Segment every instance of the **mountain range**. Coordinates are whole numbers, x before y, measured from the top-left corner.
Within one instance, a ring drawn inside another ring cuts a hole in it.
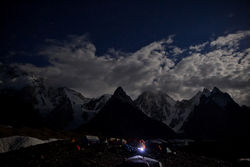
[[[106,95],[96,98],[86,98],[80,93],[65,87],[52,87],[45,83],[43,78],[28,74],[16,67],[1,65],[0,68],[0,93],[1,113],[0,122],[3,124],[8,124],[20,126],[25,125],[38,127],[43,125],[57,129],[74,129],[87,122],[92,118],[109,99],[111,95]]]
[[[77,128],[94,131],[99,131],[110,134],[133,136],[137,135],[144,136],[169,136],[173,137],[175,133],[183,134],[187,137],[195,138],[208,139],[235,137],[249,137],[250,127],[250,111],[249,107],[243,106],[239,106],[231,97],[228,93],[225,93],[215,86],[211,91],[205,88],[196,94],[189,100],[176,101],[164,92],[145,91],[133,101],[120,86],[115,90],[113,95],[105,95],[95,98],[89,98],[85,97],[80,93],[67,87],[56,87],[48,86],[43,78],[26,73],[15,66],[9,66],[0,64],[0,101],[1,105],[0,120],[0,124],[4,124],[20,126],[29,126],[38,127],[45,126],[57,129],[75,129]]]
[[[152,119],[144,114],[134,103],[132,99],[127,95],[121,87],[118,87],[110,99],[106,104],[92,120],[88,123],[87,123],[86,127],[92,131],[103,132],[109,135],[123,136],[130,137],[152,137],[150,136],[159,137],[174,137],[175,135],[173,131],[166,125],[158,120]]]
[[[136,105],[147,115],[152,118],[163,122],[173,129],[176,133],[180,133],[184,134],[189,137],[195,138],[208,139],[217,139],[237,137],[250,137],[250,112],[249,107],[245,106],[240,106],[233,100],[229,94],[221,91],[215,86],[211,91],[205,88],[201,91],[200,91],[189,100],[175,101],[169,96],[165,93],[159,92],[145,92],[140,95],[135,101]]]

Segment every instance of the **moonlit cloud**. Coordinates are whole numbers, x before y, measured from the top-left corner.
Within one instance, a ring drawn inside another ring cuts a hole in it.
[[[20,65],[20,67],[30,72],[35,72],[45,77],[49,84],[59,86],[66,86],[82,92],[86,96],[93,97],[98,96],[104,93],[112,93],[118,86],[122,86],[134,97],[138,95],[143,89],[150,87],[154,88],[154,81],[160,77],[161,73],[166,71],[175,64],[165,56],[165,46],[168,42],[165,40],[154,42],[142,48],[134,53],[124,53],[111,49],[103,56],[96,56],[96,49],[94,45],[87,40],[86,36],[80,36],[78,37],[70,38],[68,42],[53,41],[53,43],[39,53],[47,57],[51,66],[40,68],[30,64]]]
[[[175,41],[172,39],[176,36],[173,34],[171,35],[169,35],[168,39],[166,41],[167,44],[171,44]]]
[[[182,54],[185,50],[180,48],[176,46],[174,46],[169,48],[172,48],[171,54],[174,56],[176,56]]]
[[[238,32],[237,32],[233,34],[227,34],[229,35],[219,37],[215,40],[210,43],[210,46],[216,46],[217,48],[226,47],[237,49],[238,49],[239,43],[239,41],[249,36],[250,36],[250,31],[240,31]]]
[[[194,51],[199,52],[204,49],[204,47],[210,42],[204,42],[204,43],[192,46],[189,47],[190,50]]]
[[[119,86],[124,87],[128,94],[134,98],[138,96],[142,91],[149,90],[160,90],[165,92],[176,99],[189,98],[204,87],[211,88],[216,86],[225,91],[229,92],[234,99],[241,104],[245,104],[250,105],[250,45],[248,48],[240,49],[240,41],[246,38],[250,35],[250,31],[241,31],[221,36],[214,40],[183,48],[173,45],[173,36],[168,37],[168,39],[154,42],[144,47],[133,53],[122,52],[113,48],[109,49],[103,56],[96,56],[96,47],[88,40],[86,36],[74,36],[64,42],[54,41],[46,48],[39,53],[48,58],[50,66],[44,67],[37,67],[31,64],[19,65],[27,71],[38,73],[47,79],[49,84],[59,86],[66,86],[82,92],[84,96],[93,97],[106,93],[111,93]],[[177,63],[168,55],[177,56],[187,51],[189,55],[181,60]]]

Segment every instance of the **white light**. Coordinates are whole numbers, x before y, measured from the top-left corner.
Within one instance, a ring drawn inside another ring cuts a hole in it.
[[[143,147],[139,147],[138,149],[140,152],[144,152],[145,149]]]

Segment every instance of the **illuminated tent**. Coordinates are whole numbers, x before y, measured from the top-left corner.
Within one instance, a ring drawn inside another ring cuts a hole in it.
[[[139,155],[137,155],[126,159],[122,165],[120,166],[122,166],[126,167],[124,166],[137,167],[162,167],[162,166],[161,162],[158,161],[154,159],[148,157],[144,157]]]

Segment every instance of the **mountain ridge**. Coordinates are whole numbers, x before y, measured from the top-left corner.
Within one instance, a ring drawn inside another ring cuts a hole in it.
[[[78,128],[82,124],[87,122],[94,117],[96,113],[107,100],[109,96],[104,96],[99,98],[99,100],[94,101],[94,99],[84,97],[81,93],[66,87],[54,87],[50,86],[45,83],[43,78],[24,72],[16,67],[9,66],[5,65],[1,65],[0,68],[1,69],[0,76],[0,101],[2,108],[7,109],[7,111],[1,112],[1,116],[0,123],[15,125],[20,126],[26,125],[33,126],[47,126],[58,129],[73,129]],[[90,101],[93,106],[86,107]],[[20,110],[23,112],[18,112]]]
[[[210,136],[215,137],[219,136],[219,132],[213,131],[210,127],[217,128],[211,124],[215,121],[220,128],[221,134],[225,129],[225,136],[230,134],[228,126],[234,129],[238,129],[239,132],[233,131],[240,135],[249,129],[248,118],[250,121],[250,108],[246,106],[239,106],[228,93],[222,92],[219,88],[215,87],[211,90],[205,88],[201,91],[197,92],[192,98],[180,101],[176,101],[165,92],[157,91],[148,91],[144,92],[133,101],[120,86],[115,90],[113,95],[103,95],[97,98],[89,98],[85,97],[80,93],[69,88],[65,87],[53,87],[49,86],[45,83],[43,78],[31,75],[15,67],[11,67],[0,65],[0,101],[2,108],[7,110],[0,113],[0,123],[9,125],[47,126],[58,129],[74,129],[78,128],[94,119],[101,124],[106,121],[100,121],[101,117],[108,120],[112,117],[111,123],[113,120],[122,130],[120,122],[122,122],[126,125],[131,127],[131,132],[133,131],[132,126],[128,125],[128,121],[124,121],[135,117],[133,125],[137,126],[144,136],[147,132],[143,131],[143,126],[152,129],[146,125],[146,121],[156,127],[158,126],[162,129],[169,127],[176,132],[185,134],[192,137],[199,137],[190,131],[193,131],[203,137],[210,138],[201,132],[207,132]],[[140,122],[144,125],[142,126],[135,122]],[[110,129],[106,128],[101,130],[107,131]],[[124,115],[123,119],[119,114]],[[107,115],[112,115],[109,119]],[[122,132],[126,133],[125,128]],[[114,121],[116,118],[120,121]],[[204,117],[205,114],[208,118]],[[171,134],[170,130],[167,130]]]
[[[101,131],[109,135],[125,136],[130,137],[137,137],[141,136],[148,137],[152,136],[167,137],[172,137],[175,135],[173,131],[164,124],[159,121],[154,120],[148,117],[138,108],[136,106],[129,96],[125,92],[121,87],[118,87],[112,96],[109,100],[96,116],[87,124],[87,129],[94,131],[94,130]]]
[[[155,99],[155,95],[146,98],[151,98],[151,100],[140,100],[146,97],[140,97],[146,94],[142,93],[135,101],[145,114],[154,119],[159,120],[158,117],[154,117],[151,112],[157,112],[162,116],[166,116],[165,120],[169,120],[164,122],[166,124],[178,133],[184,133],[187,137],[214,138],[220,138],[234,136],[250,136],[250,134],[246,134],[250,128],[250,124],[247,123],[250,118],[250,112],[249,108],[243,106],[239,106],[231,97],[228,93],[223,93],[219,88],[215,87],[210,91],[209,89],[205,88],[201,91],[197,92],[193,97],[188,100],[176,101],[173,104],[170,109],[166,104],[168,102],[163,103],[159,106],[154,105],[160,102],[155,100],[160,100],[156,98]],[[233,133],[231,133],[236,135],[230,135],[230,128],[235,129]],[[170,114],[167,113],[171,110]]]

